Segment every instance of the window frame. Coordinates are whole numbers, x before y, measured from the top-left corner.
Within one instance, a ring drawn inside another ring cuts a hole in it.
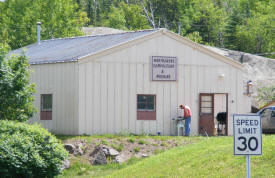
[[[53,103],[53,95],[52,93],[48,93],[48,94],[40,94],[40,120],[52,120]],[[43,97],[46,95],[52,96],[51,97],[51,109],[44,109],[43,106]]]
[[[156,107],[157,109],[156,103],[157,97],[156,99],[156,94],[137,94],[136,98],[136,102],[137,116],[137,120],[151,120],[156,121]],[[138,96],[141,96],[139,95],[144,96],[153,96],[154,101],[153,105],[154,103],[154,109],[138,109],[138,104],[139,104],[138,100]]]
[[[153,111],[151,112],[156,111],[156,95],[154,94],[137,94],[137,111]],[[139,102],[138,99],[139,96],[153,96],[153,101],[154,99],[153,103],[154,109],[139,109],[138,106],[140,103],[144,103],[148,105],[149,102]]]

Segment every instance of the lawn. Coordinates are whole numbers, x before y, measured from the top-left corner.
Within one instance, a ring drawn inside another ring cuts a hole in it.
[[[246,164],[244,156],[233,156],[233,137],[213,137],[209,138],[203,137],[189,137],[191,138],[180,137],[184,139],[189,139],[190,144],[180,146],[147,158],[139,159],[131,159],[126,163],[120,164],[112,164],[104,166],[91,166],[85,163],[78,162],[77,160],[74,160],[72,167],[64,172],[64,173],[61,177],[70,177],[74,176],[85,177],[145,177],[212,177],[246,177]],[[263,135],[263,156],[255,156],[251,157],[251,171],[252,177],[275,177],[275,135]],[[174,137],[165,137],[167,139]]]

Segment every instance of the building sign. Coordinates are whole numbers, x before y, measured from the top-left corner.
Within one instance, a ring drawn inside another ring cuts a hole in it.
[[[155,81],[176,81],[177,79],[177,57],[161,56],[152,56],[151,63],[152,80]]]
[[[262,137],[261,120],[259,115],[251,115],[237,114],[233,116],[234,139],[234,154],[237,155],[262,155]]]

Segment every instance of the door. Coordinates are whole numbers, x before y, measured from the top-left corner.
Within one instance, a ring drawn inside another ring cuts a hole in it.
[[[200,94],[200,117],[199,130],[200,134],[205,134],[205,131],[208,135],[212,136],[214,133],[214,94]]]

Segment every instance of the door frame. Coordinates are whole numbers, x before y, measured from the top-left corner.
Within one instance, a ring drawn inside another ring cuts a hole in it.
[[[213,99],[212,108],[213,108],[212,115],[213,120],[215,118],[214,115],[215,99],[214,101],[215,97],[215,94],[222,94],[226,95],[226,126],[225,131],[227,136],[228,135],[228,131],[229,125],[228,120],[229,122],[229,118],[228,115],[229,117],[228,109],[229,111],[228,105],[229,107],[228,98],[228,93],[199,93],[199,125],[198,123],[199,131],[200,133],[200,125],[201,109],[201,96],[206,95],[212,95]]]

